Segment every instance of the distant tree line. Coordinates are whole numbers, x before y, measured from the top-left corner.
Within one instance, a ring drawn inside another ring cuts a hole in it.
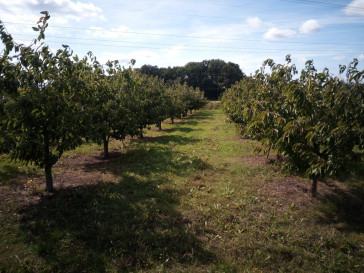
[[[206,98],[210,100],[218,100],[222,93],[236,83],[243,79],[245,75],[241,70],[238,64],[230,62],[226,63],[225,61],[218,59],[213,59],[211,60],[205,60],[201,62],[189,62],[184,66],[180,66],[164,68],[159,68],[158,66],[148,65],[144,65],[138,69],[142,74],[158,77],[162,79],[167,83],[185,83],[190,86],[199,89],[204,92]]]

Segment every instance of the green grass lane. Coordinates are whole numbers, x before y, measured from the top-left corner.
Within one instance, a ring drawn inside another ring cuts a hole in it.
[[[154,128],[145,131],[145,138],[128,140],[125,146],[117,141],[111,143],[111,150],[123,150],[120,154],[104,162],[95,164],[91,167],[111,175],[117,179],[57,190],[52,196],[43,195],[38,202],[22,206],[10,198],[0,202],[0,272],[364,272],[363,178],[359,175],[351,174],[337,186],[337,182],[319,185],[320,199],[312,200],[307,192],[310,182],[304,178],[281,174],[275,166],[266,163],[265,157],[253,155],[255,142],[239,138],[233,125],[225,121],[226,117],[220,109],[199,111],[193,115],[174,124],[163,124],[163,131],[159,132]],[[9,190],[19,176],[24,174],[22,169],[11,170],[7,162],[0,166],[0,177],[6,182],[2,182],[2,192]],[[62,160],[84,156],[100,155],[101,148],[93,144],[87,144],[74,151],[68,152]],[[89,167],[82,167],[85,172],[91,171]],[[60,167],[56,173],[66,172]]]

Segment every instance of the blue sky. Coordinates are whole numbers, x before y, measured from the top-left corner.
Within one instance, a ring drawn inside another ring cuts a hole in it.
[[[286,54],[291,54],[294,63],[301,69],[306,61],[312,59],[317,69],[329,68],[332,73],[337,74],[339,64],[347,64],[354,58],[358,58],[360,63],[359,68],[364,70],[364,0],[269,0],[264,1],[204,0],[160,0],[156,1],[136,0],[131,1],[79,0],[0,0],[0,20],[4,21],[9,32],[20,42],[28,44],[37,35],[30,27],[36,23],[40,10],[49,10],[51,17],[46,35],[46,43],[53,49],[61,48],[61,44],[68,44],[76,54],[82,57],[89,51],[93,52],[103,64],[108,60],[118,60],[126,66],[130,59],[136,59],[136,67],[146,64],[156,65],[162,67],[183,65],[191,61],[201,61],[207,59],[220,59],[237,63],[246,74],[254,73],[265,59],[271,58],[278,62],[284,62]]]

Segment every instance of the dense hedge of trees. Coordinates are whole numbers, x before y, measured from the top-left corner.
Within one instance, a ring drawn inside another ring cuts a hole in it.
[[[50,16],[47,12],[42,12],[42,16],[34,29],[40,36],[29,46],[16,43],[0,20],[0,36],[5,49],[0,53],[0,153],[8,152],[13,159],[43,167],[45,171],[47,191],[53,191],[52,168],[65,151],[75,148],[87,139],[104,145],[104,155],[108,158],[108,145],[110,138],[122,140],[128,135],[133,136],[142,135],[142,129],[153,124],[161,126],[161,122],[167,118],[173,119],[186,115],[188,110],[198,109],[206,103],[203,93],[197,89],[178,84],[168,86],[161,79],[136,72],[131,67],[123,69],[117,61],[109,62],[103,67],[92,53],[81,59],[74,55],[68,46],[64,46],[55,53],[46,45],[42,43]]]
[[[238,65],[231,62],[226,63],[225,61],[217,59],[213,59],[211,60],[205,60],[201,62],[190,62],[182,67],[177,67],[159,68],[156,66],[148,65],[144,65],[138,70],[142,73],[147,75],[154,76],[164,79],[168,83],[184,83],[195,88],[198,88],[203,91],[206,97],[211,100],[217,100],[225,90],[231,87],[235,83],[243,79],[245,76]]]
[[[312,195],[316,196],[317,186],[317,181],[327,175],[332,175],[343,169],[348,162],[360,159],[360,154],[355,152],[364,149],[364,86],[362,82],[364,77],[364,71],[358,71],[357,67],[358,63],[356,59],[347,67],[341,65],[340,70],[341,76],[346,70],[346,80],[330,75],[327,69],[322,72],[318,72],[313,65],[313,61],[308,61],[298,77],[295,65],[290,64],[290,56],[287,56],[287,64],[277,64],[271,59],[264,62],[263,67],[252,77],[246,78],[230,88],[223,96],[223,105],[226,113],[233,122],[237,123],[243,135],[259,141],[265,147],[265,152],[274,151],[283,158],[283,167],[295,171],[304,171],[312,180]]]

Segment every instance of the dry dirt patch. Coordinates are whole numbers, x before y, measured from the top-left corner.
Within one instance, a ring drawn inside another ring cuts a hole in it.
[[[115,168],[117,163],[118,163],[117,159],[123,155],[121,152],[111,151],[110,156],[107,160],[101,155],[88,155],[71,158],[67,158],[63,159],[55,165],[54,170],[54,184],[55,188],[65,188],[74,187],[87,184],[94,184],[100,181],[114,181],[118,179],[117,175],[113,174],[112,170]]]
[[[311,206],[320,202],[328,196],[345,196],[349,197],[352,195],[346,185],[335,180],[330,180],[330,182],[324,181],[318,181],[317,198],[311,198],[311,182],[309,179],[298,176],[284,174],[280,172],[279,162],[275,156],[257,155],[250,156],[239,157],[237,160],[253,168],[268,168],[278,173],[263,184],[259,191],[263,198],[270,198],[279,201],[271,205],[276,206],[278,210],[285,210],[293,208],[303,208]]]
[[[83,185],[95,184],[100,181],[116,181],[120,178],[112,172],[113,169],[117,163],[117,159],[123,155],[115,150],[110,152],[110,159],[105,159],[101,154],[86,155],[74,157],[66,157],[61,159],[53,168],[53,178],[54,188],[57,189],[71,188]],[[27,205],[36,203],[40,200],[42,196],[52,195],[44,191],[45,185],[45,176],[31,177],[22,176],[18,179],[22,182],[17,185],[7,186],[0,187],[0,197],[2,202],[14,201],[19,204]]]

